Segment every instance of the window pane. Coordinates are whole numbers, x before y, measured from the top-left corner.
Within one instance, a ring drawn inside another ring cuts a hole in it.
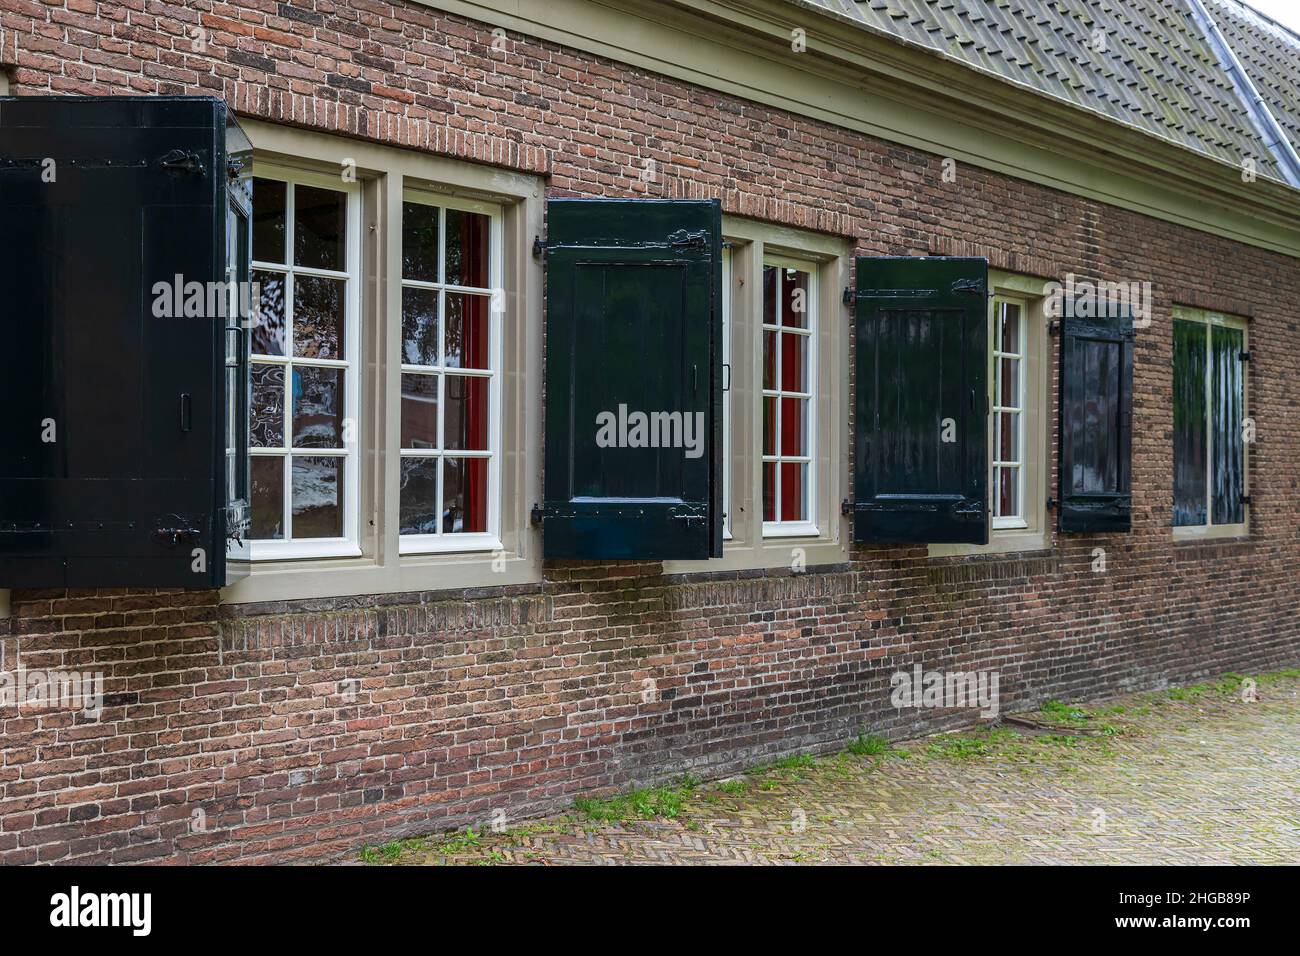
[[[1003,467],[998,469],[996,493],[997,497],[997,508],[996,515],[1002,517],[1020,516],[1018,479],[1020,470],[1016,467]]]
[[[402,384],[401,407],[401,447],[430,449],[438,447],[437,424],[438,396],[438,376],[405,373],[401,375]]]
[[[781,443],[780,454],[786,456],[801,456],[807,454],[807,411],[810,400],[798,398],[781,398]]]
[[[773,397],[763,397],[762,402],[763,421],[762,426],[762,454],[766,456],[774,456],[778,454],[777,447],[777,399]]]
[[[764,266],[763,273],[763,323],[769,325],[775,325],[777,321],[777,268],[772,266]]]
[[[777,466],[776,462],[764,462],[762,466],[763,478],[763,521],[776,521],[776,500]]]
[[[295,539],[305,538],[342,537],[342,497],[344,460],[340,457],[306,457],[294,456],[292,463],[292,511],[293,523],[292,534]]]
[[[777,390],[777,341],[779,333],[765,330],[762,334],[763,338],[763,389],[772,390]]]
[[[1244,507],[1240,500],[1244,492],[1244,446],[1242,434],[1244,415],[1243,375],[1240,355],[1243,349],[1244,339],[1241,330],[1215,326],[1211,330],[1213,380],[1211,402],[1213,469],[1212,521],[1216,524],[1238,523],[1244,520]]]
[[[446,259],[445,284],[487,288],[489,283],[488,266],[488,242],[490,219],[485,215],[452,209],[448,209],[446,215]]]
[[[808,328],[811,303],[808,296],[809,274],[802,271],[788,268],[783,270],[782,281],[782,324],[787,327]]]
[[[998,361],[998,384],[997,399],[999,405],[1009,408],[1019,408],[1019,381],[1020,359],[1003,358]]]
[[[400,534],[437,534],[437,480],[439,459],[403,457],[401,461],[400,494]]]
[[[1019,354],[1020,334],[1019,336],[1020,310],[1019,305],[1012,303],[1001,303],[998,335],[998,350],[1006,353]]]
[[[781,334],[781,390],[792,392],[809,392],[807,371],[809,336],[794,334]]]
[[[296,265],[339,271],[346,270],[345,240],[346,234],[346,194],[338,191],[295,184],[294,241]]]
[[[781,487],[780,491],[781,505],[781,521],[806,521],[808,516],[806,505],[807,489],[806,475],[808,466],[804,463],[794,462],[784,462],[780,464],[781,472]]]
[[[1207,423],[1205,388],[1207,336],[1205,324],[1181,320],[1174,320],[1174,469],[1173,522],[1175,526],[1205,525],[1207,518],[1207,487],[1206,483]]]
[[[253,354],[280,356],[285,355],[286,323],[286,284],[284,274],[262,271],[254,271],[253,280],[259,287],[258,311],[254,319],[251,347]]]
[[[480,369],[489,369],[489,335],[488,312],[490,301],[488,296],[453,293],[446,293],[447,318],[446,333],[446,366]]]
[[[403,360],[404,364],[434,366],[439,364],[438,348],[437,298],[439,294],[435,291],[405,287],[402,291]]]
[[[1019,461],[1019,450],[1020,446],[1019,433],[1021,414],[1014,412],[1001,412],[999,416],[998,442],[997,453],[999,461],[1008,462],[1014,462]]]
[[[297,366],[293,369],[293,443],[294,447],[341,448],[343,444],[344,369]]]
[[[252,456],[250,460],[251,482],[251,514],[250,537],[254,539],[282,539],[284,535],[283,522],[284,505],[283,494],[284,459],[280,457]]]
[[[294,352],[296,356],[337,360],[343,356],[344,300],[345,282],[341,280],[297,274],[294,278]]]
[[[488,450],[488,421],[489,379],[482,377],[447,375],[446,379],[444,440],[444,448],[462,450]]]
[[[284,442],[284,400],[285,370],[283,366],[253,363],[251,367],[252,391],[251,426],[251,445],[255,447],[282,447]]]
[[[487,530],[487,460],[480,458],[467,459],[447,458],[444,462],[443,525],[444,533],[481,533]]]
[[[403,206],[403,237],[402,242],[403,278],[431,282],[438,282],[437,269],[439,208],[421,203],[405,202]]]
[[[279,181],[254,177],[253,188],[253,240],[252,259],[282,264],[285,260],[286,196],[286,183]]]

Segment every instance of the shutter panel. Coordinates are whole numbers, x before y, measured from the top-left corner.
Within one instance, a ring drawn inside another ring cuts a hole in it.
[[[554,558],[668,560],[722,556],[721,210],[717,201],[601,200],[559,199],[548,202],[546,353],[546,446],[543,521],[543,555]]]
[[[1060,372],[1059,505],[1058,527],[1061,532],[1127,532],[1130,528],[1131,494],[1131,433],[1133,322],[1131,312],[1112,317],[1067,317],[1063,319]],[[1105,311],[1104,303],[1099,302],[1097,311]]]
[[[989,532],[987,422],[987,259],[934,257],[930,258],[858,258],[856,265],[856,403],[854,537],[856,541],[987,544]]]

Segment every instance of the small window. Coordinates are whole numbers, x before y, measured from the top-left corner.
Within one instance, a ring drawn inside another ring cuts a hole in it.
[[[454,550],[491,549],[498,547],[499,504],[497,491],[500,448],[500,303],[493,290],[499,286],[499,211],[494,207],[408,193],[403,204],[401,305],[400,526],[402,553]]]
[[[303,174],[282,177],[264,173],[253,180],[253,281],[259,290],[258,313],[252,330],[250,444],[251,470],[251,555],[253,559],[357,554],[357,422],[359,199],[357,187]]]
[[[1245,433],[1247,428],[1244,356],[1248,341],[1245,321],[1199,310],[1179,309],[1175,315],[1173,348],[1174,432],[1174,472],[1173,523],[1177,534],[1188,536],[1220,536],[1242,534],[1247,529]]]
[[[1025,327],[1026,307],[1023,301],[997,295],[994,300],[993,347],[993,425],[992,486],[994,528],[1027,528],[1025,508],[1025,366],[1027,331]]]
[[[816,268],[798,261],[767,258],[763,267],[761,420],[762,424],[762,486],[763,532],[765,536],[816,535],[814,491],[816,476],[814,472],[815,398]]]

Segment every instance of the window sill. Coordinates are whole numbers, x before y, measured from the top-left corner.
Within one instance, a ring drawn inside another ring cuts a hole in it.
[[[986,545],[948,544],[932,544],[928,546],[928,557],[936,558],[1046,551],[1050,549],[1050,535],[1048,531],[1021,529],[993,529],[990,535],[990,542]]]
[[[1234,539],[1243,540],[1249,540],[1249,526],[1247,522],[1222,525],[1177,526],[1172,527],[1172,536],[1175,543],[1210,541],[1222,541]]]
[[[343,539],[321,539],[313,541],[291,541],[287,542],[267,541],[250,542],[249,553],[231,555],[232,560],[241,560],[256,564],[262,562],[338,558],[354,558],[362,556],[362,550],[356,543]]]
[[[399,553],[403,556],[413,556],[433,554],[450,554],[501,551],[502,543],[496,535],[488,534],[449,534],[447,535],[411,535],[402,537],[399,546]]]
[[[765,539],[774,538],[817,538],[820,534],[819,530],[816,525],[810,522],[793,522],[787,523],[763,522],[762,532]]]

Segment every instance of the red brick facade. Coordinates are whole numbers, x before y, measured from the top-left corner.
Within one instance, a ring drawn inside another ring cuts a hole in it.
[[[1048,553],[928,560],[924,548],[856,547],[849,565],[790,572],[664,576],[659,565],[548,564],[542,586],[220,608],[215,593],[14,592],[13,617],[0,623],[10,656],[20,643],[25,667],[104,671],[106,706],[99,722],[66,713],[0,712],[0,862],[283,860],[335,854],[386,838],[563,807],[579,792],[628,786],[680,773],[721,774],[791,751],[831,747],[862,731],[898,736],[969,721],[971,712],[894,710],[889,678],[899,668],[999,669],[1004,712],[1052,698],[1133,689],[1299,661],[1300,425],[1294,393],[1300,383],[1300,270],[1293,259],[967,166],[956,184],[942,182],[939,158],[512,34],[498,53],[489,28],[407,2],[203,3],[0,0],[0,55],[17,94],[206,93],[225,97],[242,114],[549,175],[552,194],[719,196],[727,212],[855,237],[861,254],[977,253],[1004,267],[1057,278],[1067,272],[1154,283],[1154,323],[1137,335],[1133,533],[1116,537],[1057,537]],[[1249,449],[1253,503],[1249,540],[1176,545],[1171,538],[1171,310],[1177,301],[1251,316],[1250,408],[1260,437]],[[657,161],[660,183],[640,180],[644,159]],[[1092,548],[1107,548],[1106,573],[1092,572]],[[205,29],[206,52],[193,51],[193,27]],[[359,680],[354,700],[339,693],[344,680]]]

